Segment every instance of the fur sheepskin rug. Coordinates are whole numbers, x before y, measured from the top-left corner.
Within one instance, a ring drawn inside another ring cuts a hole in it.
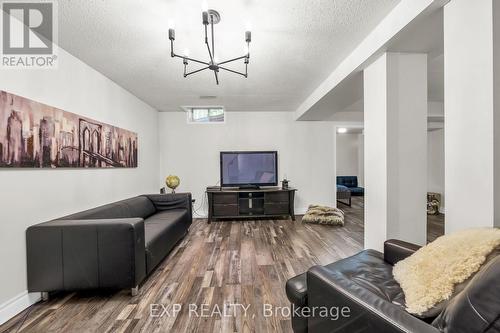
[[[329,225],[337,225],[344,226],[344,212],[340,209],[317,205],[310,205],[305,215],[303,216],[302,221],[306,223],[313,223]]]
[[[455,285],[464,281],[479,270],[488,255],[500,245],[500,229],[492,228],[474,228],[443,236],[423,247],[407,258],[399,262],[394,266],[393,275],[402,288],[405,295],[407,311],[413,314],[420,315],[433,307],[437,304],[448,299],[453,293]]]

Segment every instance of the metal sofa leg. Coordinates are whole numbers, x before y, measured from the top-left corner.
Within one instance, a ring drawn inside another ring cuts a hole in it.
[[[45,302],[49,300],[49,292],[41,292],[41,300]]]
[[[139,286],[135,286],[137,287],[131,288],[131,296],[137,296],[139,292]]]

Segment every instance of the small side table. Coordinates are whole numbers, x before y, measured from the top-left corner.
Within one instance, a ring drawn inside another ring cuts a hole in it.
[[[168,194],[165,187],[164,187],[160,189],[160,194]],[[191,200],[193,204],[195,203],[196,199],[193,199]]]
[[[352,202],[351,199],[351,192],[349,189],[345,188],[341,188],[337,187],[337,202],[347,205],[350,207]],[[347,202],[343,201],[341,200],[347,200]]]

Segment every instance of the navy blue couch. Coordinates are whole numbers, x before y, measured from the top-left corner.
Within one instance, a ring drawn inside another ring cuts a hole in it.
[[[364,188],[358,186],[358,181],[357,176],[337,176],[337,186],[344,186],[348,188],[351,192],[352,197],[353,196],[364,196]]]

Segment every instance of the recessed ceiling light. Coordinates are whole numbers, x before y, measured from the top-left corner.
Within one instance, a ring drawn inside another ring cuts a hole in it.
[[[198,97],[201,99],[216,99],[217,97],[218,96],[208,95],[203,95]]]
[[[347,132],[347,128],[338,128],[337,132],[342,134]]]

